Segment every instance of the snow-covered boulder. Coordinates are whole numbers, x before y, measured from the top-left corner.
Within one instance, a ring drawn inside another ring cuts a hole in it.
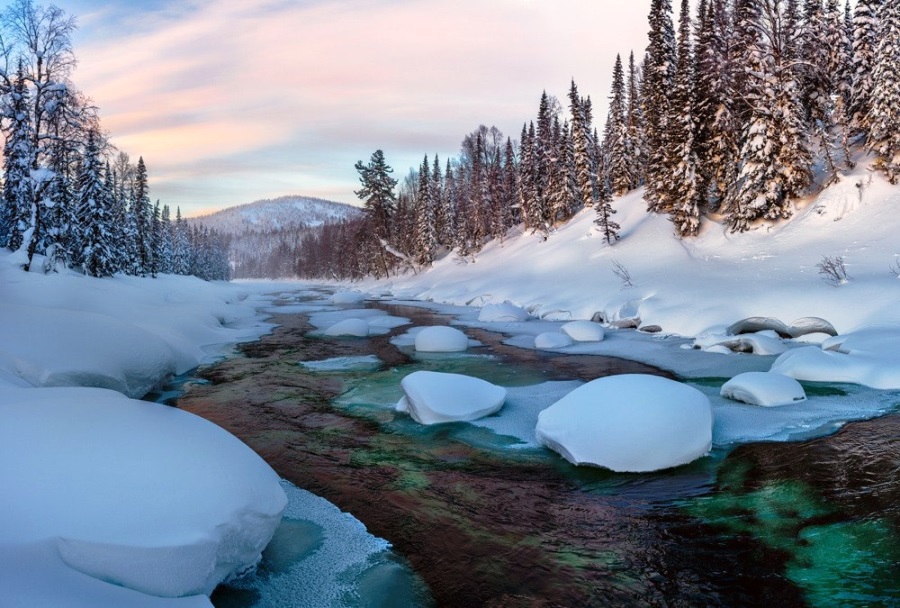
[[[569,335],[559,332],[544,332],[537,335],[534,339],[535,348],[543,350],[553,350],[567,347],[573,345],[573,340]]]
[[[416,371],[403,378],[401,384],[404,394],[397,406],[397,411],[406,412],[416,421],[426,425],[447,422],[475,420],[497,412],[502,406],[506,398],[507,393],[506,389],[477,378],[463,375],[428,371]]]
[[[593,342],[602,341],[604,337],[604,331],[602,326],[598,323],[580,320],[566,323],[561,326],[560,330],[576,341],[583,342]]]
[[[469,343],[468,338],[465,333],[455,328],[444,326],[432,326],[423,328],[415,335],[415,349],[419,352],[461,352],[467,350]]]
[[[340,305],[353,305],[358,304],[365,299],[365,294],[357,291],[340,291],[333,294],[331,301],[333,304]]]
[[[525,309],[514,305],[507,301],[500,304],[488,304],[483,307],[479,313],[478,322],[522,322],[527,320],[530,315]]]
[[[349,318],[338,322],[326,329],[323,333],[325,336],[336,337],[344,336],[357,337],[365,337],[369,335],[369,324],[367,320],[356,318]]]
[[[837,332],[832,324],[826,320],[818,317],[804,317],[794,321],[791,325],[788,330],[791,336],[795,338],[806,335],[820,333],[832,336],[836,336]]]
[[[785,323],[777,319],[769,317],[749,317],[736,322],[727,328],[724,332],[728,335],[733,336],[744,334],[754,333],[766,330],[772,330],[776,332],[781,336],[786,338],[791,337],[790,329]]]
[[[32,568],[56,571],[72,569],[101,581],[157,597],[176,597],[211,593],[216,585],[229,576],[255,566],[280,521],[287,500],[275,473],[260,457],[228,432],[202,418],[175,408],[130,399],[110,390],[88,388],[4,389],[0,405],[0,487],[4,488],[4,500],[0,500],[0,555],[22,555]],[[70,570],[66,581],[78,580]]]
[[[711,446],[713,417],[709,399],[695,388],[661,377],[639,374],[630,374],[600,378],[579,387],[540,413],[535,431],[538,443],[556,451],[572,464],[601,466],[618,472],[645,472],[669,468],[688,463],[708,453]]]
[[[806,397],[803,387],[794,379],[780,374],[768,372],[746,372],[736,376],[724,384],[721,389],[721,396],[753,405],[766,406],[780,406],[805,401]]]

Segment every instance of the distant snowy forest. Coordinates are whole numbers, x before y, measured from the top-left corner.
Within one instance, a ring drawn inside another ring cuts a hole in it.
[[[549,236],[555,226],[585,208],[596,209],[599,230],[610,245],[619,238],[611,200],[643,185],[648,212],[669,215],[678,238],[697,236],[703,221],[714,220],[733,232],[744,232],[761,222],[791,218],[794,200],[818,186],[826,186],[852,165],[851,152],[860,148],[876,156],[875,166],[893,182],[900,176],[900,1],[858,0],[854,8],[834,0],[701,0],[693,19],[684,0],[675,31],[671,0],[653,0],[649,16],[649,45],[641,63],[615,57],[609,110],[601,136],[593,121],[591,99],[581,95],[574,80],[568,93],[568,118],[564,118],[562,104],[546,92],[541,96],[536,119],[523,126],[518,144],[495,128],[482,126],[464,137],[459,157],[445,161],[428,156],[398,184],[380,149],[367,163],[357,162],[366,216],[313,236],[298,251],[299,275],[347,278],[388,275],[402,268],[428,267],[437,257],[454,250],[462,260],[470,259],[492,239],[502,240],[514,226]]]
[[[188,226],[177,208],[173,219],[169,206],[151,202],[147,170],[142,158],[134,165],[126,152],[115,150],[101,129],[99,111],[70,79],[76,62],[70,39],[76,27],[74,18],[55,6],[40,6],[29,0],[15,0],[0,13],[0,122],[5,136],[2,199],[0,203],[0,246],[14,250],[18,264],[29,271],[37,254],[45,272],[62,265],[80,269],[86,274],[99,277],[120,273],[152,277],[158,273],[191,274],[208,280],[229,278],[226,244],[213,230]]]

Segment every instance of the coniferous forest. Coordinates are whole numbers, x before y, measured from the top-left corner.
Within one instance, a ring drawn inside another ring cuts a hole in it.
[[[27,272],[39,255],[45,272],[64,266],[79,269],[89,276],[102,277],[118,273],[151,277],[161,273],[193,275],[209,280],[228,278],[227,245],[214,231],[188,225],[176,208],[174,218],[169,207],[151,199],[147,168],[140,157],[135,165],[128,154],[115,148],[101,128],[99,111],[70,79],[76,62],[71,39],[77,25],[74,18],[55,6],[40,6],[29,0],[14,0],[0,15],[0,119],[5,137],[2,196],[0,203],[0,247],[9,247]]]
[[[593,116],[591,99],[582,95],[573,79],[564,106],[554,95],[541,94],[536,117],[523,126],[517,142],[494,127],[481,126],[464,137],[460,155],[452,160],[425,155],[421,165],[399,181],[379,149],[367,163],[357,163],[366,218],[332,230],[328,238],[343,240],[324,249],[310,241],[309,251],[315,251],[316,266],[306,264],[302,247],[298,267],[303,275],[348,278],[384,276],[402,269],[424,267],[451,251],[468,261],[492,239],[502,240],[513,226],[548,237],[556,225],[585,208],[596,210],[596,224],[605,242],[612,245],[620,237],[611,200],[643,185],[648,212],[668,215],[677,238],[695,237],[705,221],[715,221],[738,234],[760,222],[790,219],[794,200],[812,192],[814,175],[823,187],[852,165],[852,152],[861,150],[875,156],[874,165],[893,183],[900,177],[900,1],[860,0],[854,6],[834,0],[701,0],[694,15],[684,0],[675,19],[671,0],[653,0],[649,16],[649,44],[643,57],[616,57],[612,63],[612,85],[606,119]],[[316,271],[326,257],[329,271]]]

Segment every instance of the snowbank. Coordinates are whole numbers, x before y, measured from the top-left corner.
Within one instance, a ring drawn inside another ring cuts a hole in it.
[[[697,389],[665,378],[639,374],[630,374],[600,378],[579,387],[539,414],[535,433],[538,443],[556,451],[572,464],[601,466],[617,472],[646,472],[669,468],[688,463],[708,453],[711,447],[713,418],[709,399]]]
[[[521,322],[527,320],[530,315],[525,309],[514,305],[507,301],[496,304],[488,304],[483,306],[478,316],[478,321],[483,322]]]
[[[23,554],[30,570],[36,563],[58,571],[58,561],[87,576],[146,594],[164,597],[207,594],[223,579],[255,565],[279,521],[287,500],[275,473],[262,459],[229,433],[203,419],[174,408],[130,399],[103,389],[6,389],[0,407],[0,484],[7,498],[0,502],[0,555]],[[0,588],[7,590],[19,571],[12,563],[13,571],[0,569]],[[52,553],[40,547],[54,546]]]
[[[747,372],[734,377],[723,385],[721,389],[721,395],[726,398],[750,404],[770,407],[786,405],[804,401],[806,397],[803,387],[794,379],[777,373],[759,372]]]
[[[534,345],[536,349],[547,350],[552,350],[565,348],[573,344],[572,338],[567,334],[559,332],[544,332],[537,335],[534,340]]]
[[[507,393],[506,389],[477,378],[463,375],[426,371],[416,371],[403,378],[400,385],[405,395],[397,405],[397,411],[406,412],[416,421],[425,425],[447,422],[475,420],[497,412],[503,405]]]
[[[462,352],[468,349],[469,341],[465,333],[455,328],[443,326],[423,327],[415,336],[415,349],[419,352]]]

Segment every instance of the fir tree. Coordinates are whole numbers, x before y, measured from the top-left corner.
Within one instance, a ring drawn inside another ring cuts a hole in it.
[[[398,182],[389,175],[394,171],[385,161],[383,152],[377,149],[372,155],[368,165],[363,165],[362,161],[358,161],[355,166],[360,178],[362,188],[355,192],[356,196],[363,200],[366,211],[368,215],[376,242],[380,241],[381,245],[380,254],[381,267],[386,277],[388,273],[387,261],[384,254],[383,246],[390,241],[390,229],[391,217],[396,199],[393,190]]]
[[[647,188],[645,198],[650,212],[669,212],[672,206],[672,193],[667,191],[665,185],[669,179],[670,169],[667,161],[671,157],[670,120],[671,112],[669,98],[674,87],[675,71],[677,59],[674,30],[671,18],[671,0],[652,0],[649,17],[650,31],[644,70],[644,85],[642,98],[644,103],[645,135],[648,151],[646,174]]]
[[[600,185],[600,191],[596,209],[597,216],[594,223],[598,225],[608,245],[611,245],[619,239],[619,234],[620,226],[612,220],[612,215],[616,213],[611,204],[612,196],[609,188],[604,180]]]
[[[577,190],[582,206],[593,208],[598,197],[597,178],[598,169],[597,164],[596,149],[591,133],[592,128],[590,106],[588,100],[580,97],[574,80],[572,80],[569,93],[570,111],[572,118],[572,136],[574,152],[575,178]],[[525,162],[525,148],[523,143],[523,166]]]
[[[152,249],[153,245],[152,224],[152,213],[146,167],[142,157],[139,157],[133,184],[133,195],[130,211],[132,218],[135,237],[136,261],[136,273],[142,276],[152,273],[153,254]]]
[[[630,52],[627,84],[627,95],[628,99],[626,113],[626,161],[628,165],[628,174],[630,178],[628,190],[638,188],[643,182],[643,177],[646,159],[646,152],[643,140],[643,116],[641,108],[642,104],[639,93],[640,89],[638,70],[635,64],[634,53]]]
[[[36,162],[33,144],[34,140],[29,104],[29,94],[20,65],[19,72],[9,95],[10,99],[8,113],[11,119],[8,136],[4,148],[3,212],[0,216],[0,246],[6,246],[12,250],[18,250],[23,244],[30,229],[33,233],[34,228],[31,222],[32,208],[36,205],[32,176],[32,171]]]
[[[435,238],[434,217],[434,206],[432,183],[430,176],[430,167],[427,155],[426,154],[419,175],[419,187],[415,202],[415,242],[414,247],[416,262],[422,266],[430,265],[434,259]]]
[[[620,55],[617,54],[613,70],[613,75],[608,114],[604,135],[604,165],[605,175],[614,196],[619,196],[628,191],[633,180],[629,170],[628,155],[628,133],[625,114],[626,110],[624,72]]]

